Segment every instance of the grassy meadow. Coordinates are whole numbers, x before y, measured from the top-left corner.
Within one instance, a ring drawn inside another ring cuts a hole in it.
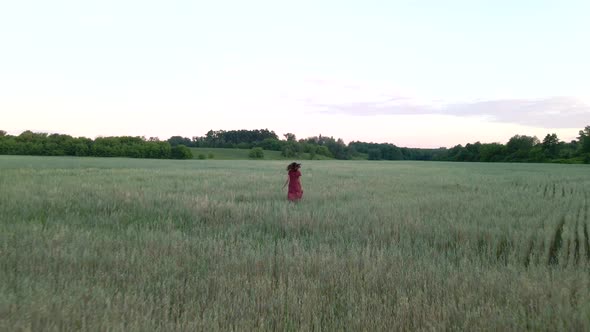
[[[286,161],[165,160],[0,156],[0,331],[77,330],[142,331],[257,330],[537,330],[590,330],[590,167],[586,165],[336,161],[302,161],[304,200],[297,204],[287,203],[284,184]]]

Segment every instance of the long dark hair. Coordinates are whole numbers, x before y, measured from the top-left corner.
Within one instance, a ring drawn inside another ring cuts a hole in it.
[[[296,171],[301,167],[301,164],[299,163],[294,162],[292,163],[287,166],[287,169],[289,172]]]

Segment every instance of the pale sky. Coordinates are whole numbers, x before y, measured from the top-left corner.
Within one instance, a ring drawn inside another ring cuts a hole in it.
[[[114,135],[155,136],[165,139],[173,135],[202,136],[210,129],[272,129],[280,135],[291,131],[300,138],[321,134],[351,140],[383,142],[412,147],[435,147],[476,142],[505,142],[515,134],[543,136],[554,131],[563,140],[573,139],[590,120],[590,1],[464,0],[373,0],[308,0],[110,1],[54,1],[0,0],[0,128],[16,135],[25,129],[90,137]]]

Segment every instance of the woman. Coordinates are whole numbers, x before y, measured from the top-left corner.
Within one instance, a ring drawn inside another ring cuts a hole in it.
[[[294,162],[289,164],[287,168],[288,172],[288,176],[283,188],[288,184],[288,200],[294,202],[299,200],[302,198],[303,192],[300,181],[301,173],[299,170],[301,168],[301,164]]]

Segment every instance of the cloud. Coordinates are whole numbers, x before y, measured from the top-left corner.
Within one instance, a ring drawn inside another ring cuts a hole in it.
[[[321,113],[334,114],[343,114],[360,116],[383,115],[418,115],[431,114],[448,115],[464,117],[485,117],[491,121],[549,128],[577,128],[590,124],[590,105],[572,97],[556,97],[537,99],[508,99],[455,103],[421,104],[412,99],[400,97],[393,97],[384,101],[374,102],[360,102],[336,104],[317,103],[313,105],[319,107]]]

